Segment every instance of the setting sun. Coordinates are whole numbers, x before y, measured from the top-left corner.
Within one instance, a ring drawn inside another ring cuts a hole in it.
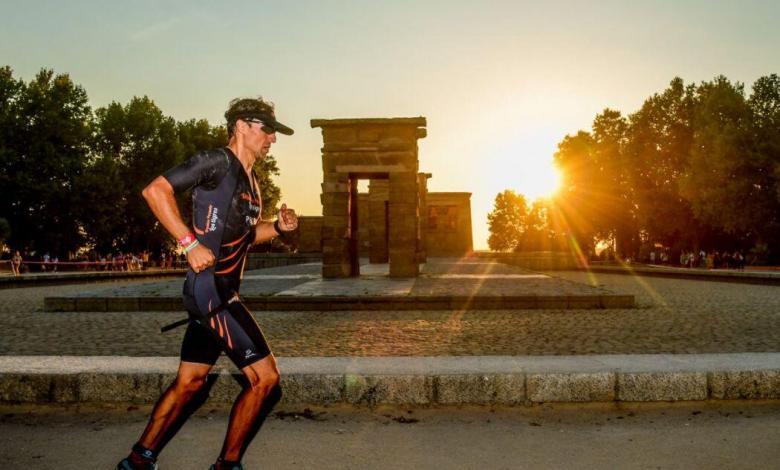
[[[538,198],[546,198],[554,195],[559,188],[560,184],[560,174],[557,168],[550,162],[545,162],[539,161],[539,165],[526,168],[527,174],[522,178],[516,190],[524,195],[529,203]]]

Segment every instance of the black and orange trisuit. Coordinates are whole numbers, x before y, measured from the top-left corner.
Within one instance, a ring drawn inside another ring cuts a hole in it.
[[[190,321],[182,343],[181,361],[214,365],[223,349],[240,370],[270,354],[270,349],[259,326],[238,295],[246,257],[255,237],[255,225],[260,218],[262,205],[254,173],[249,176],[238,159],[229,148],[220,148],[199,153],[163,174],[177,194],[192,188],[193,214],[193,228],[198,241],[210,249],[216,258],[216,264],[197,274],[191,269],[187,272],[183,292],[184,305],[190,316]]]

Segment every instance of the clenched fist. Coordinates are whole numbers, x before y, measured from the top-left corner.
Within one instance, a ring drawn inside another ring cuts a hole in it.
[[[187,253],[187,259],[189,264],[195,273],[198,273],[215,264],[215,257],[210,249],[202,244],[199,244]]]
[[[298,218],[293,209],[288,209],[286,204],[282,204],[280,209],[278,221],[278,225],[280,229],[284,232],[288,232],[296,230],[298,226]]]

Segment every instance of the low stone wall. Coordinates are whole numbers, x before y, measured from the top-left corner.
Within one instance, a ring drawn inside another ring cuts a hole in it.
[[[576,270],[584,267],[583,263],[572,253],[566,252],[529,252],[513,253],[491,252],[473,252],[470,257],[489,259],[535,271],[566,270]]]
[[[250,253],[247,259],[245,270],[252,270],[287,266],[299,264],[321,262],[322,260],[322,255],[318,253]]]
[[[636,402],[689,401],[780,398],[780,353],[745,353],[741,354],[500,357],[390,357],[278,358],[282,374],[283,402],[288,404],[415,405],[531,405],[548,402]],[[154,403],[174,378],[178,361],[177,357],[75,357],[28,356],[24,357],[0,357],[0,403],[96,403],[115,402]],[[243,378],[237,371],[219,365],[210,378],[210,401],[222,403],[231,403],[239,392]]]

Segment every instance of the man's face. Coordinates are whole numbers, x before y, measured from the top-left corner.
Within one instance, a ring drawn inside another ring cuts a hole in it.
[[[263,160],[267,155],[272,144],[276,142],[276,133],[259,120],[254,119],[244,120],[246,124],[245,141],[245,146],[249,148],[253,153],[257,159]]]

